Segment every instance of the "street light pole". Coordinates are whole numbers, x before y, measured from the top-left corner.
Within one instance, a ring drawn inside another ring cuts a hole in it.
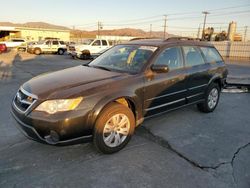
[[[207,14],[211,14],[209,12],[205,11],[203,11],[202,14],[204,14],[204,20],[202,34],[202,39],[204,39],[205,35],[205,28],[207,16]]]
[[[152,36],[152,24],[150,24],[150,39]]]

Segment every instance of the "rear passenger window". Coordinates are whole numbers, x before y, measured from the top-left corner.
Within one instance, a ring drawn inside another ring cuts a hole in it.
[[[169,69],[171,70],[183,67],[183,63],[182,61],[180,48],[176,47],[171,47],[173,48],[168,48],[163,51],[159,56],[155,63],[156,64],[168,65]]]
[[[198,49],[198,48],[191,46],[184,46],[183,48],[184,54],[186,65],[187,66],[193,66],[200,65],[205,63],[201,54],[199,50]]]
[[[103,46],[107,46],[107,41],[106,40],[102,40],[102,44]]]
[[[213,63],[222,61],[222,59],[218,52],[215,48],[209,47],[202,47],[200,48],[205,57],[207,63]]]

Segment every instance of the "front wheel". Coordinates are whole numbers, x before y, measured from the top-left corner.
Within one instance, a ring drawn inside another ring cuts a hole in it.
[[[36,48],[34,51],[34,52],[36,55],[40,55],[41,53],[41,49],[40,48]]]
[[[127,107],[121,104],[117,103],[113,103],[109,104],[101,113],[96,122],[95,128],[94,131],[94,144],[98,150],[104,153],[109,154],[116,152],[120,150],[125,147],[125,146],[129,141],[134,132],[135,126],[135,119],[132,111]]]
[[[63,55],[64,54],[64,50],[62,49],[58,49],[58,53],[59,55]]]
[[[208,87],[208,88],[205,94],[205,101],[202,103],[197,104],[198,109],[202,112],[209,113],[209,112],[213,112],[218,104],[220,96],[220,87],[215,83],[211,83]]]

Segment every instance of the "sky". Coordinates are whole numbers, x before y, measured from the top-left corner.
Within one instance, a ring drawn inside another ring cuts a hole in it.
[[[21,23],[37,21],[47,22],[53,24],[66,26],[72,28],[87,30],[95,30],[97,27],[97,22],[100,21],[103,25],[103,29],[126,28],[139,28],[148,31],[150,28],[150,24],[152,24],[152,31],[159,31],[163,30],[163,15],[167,15],[167,30],[170,32],[186,32],[195,33],[203,21],[204,17],[201,12],[207,10],[211,13],[207,17],[207,22],[209,26],[213,26],[218,30],[226,30],[230,21],[236,21],[238,26],[238,32],[244,32],[244,26],[250,26],[250,0],[176,0],[42,0],[38,1],[30,0],[12,0],[8,1],[4,0],[0,0],[1,7],[4,7],[1,12],[0,22],[5,21],[17,23]]]

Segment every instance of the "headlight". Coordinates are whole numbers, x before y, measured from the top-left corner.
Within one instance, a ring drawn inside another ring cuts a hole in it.
[[[69,111],[74,109],[79,105],[83,98],[84,97],[80,97],[72,99],[67,99],[49,100],[44,102],[39,105],[35,110],[37,111],[41,111],[46,112],[50,114],[53,114],[57,112]]]

